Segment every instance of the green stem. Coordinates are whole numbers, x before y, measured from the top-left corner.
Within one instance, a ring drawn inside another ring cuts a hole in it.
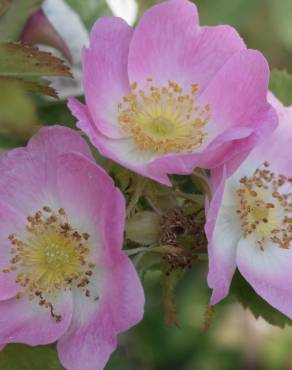
[[[211,196],[211,192],[209,178],[205,171],[201,169],[198,169],[194,170],[191,177],[194,182],[196,181],[196,178],[200,180],[203,188],[206,194],[209,198],[210,200]]]
[[[148,252],[161,253],[161,254],[169,252],[176,250],[176,248],[170,245],[160,245],[162,246],[152,247],[141,247],[127,250],[123,251],[129,256],[137,255],[138,254]]]
[[[182,198],[193,202],[202,205],[204,205],[205,200],[205,196],[204,195],[196,194],[188,194],[183,192],[179,190],[175,190],[174,193],[176,195]]]

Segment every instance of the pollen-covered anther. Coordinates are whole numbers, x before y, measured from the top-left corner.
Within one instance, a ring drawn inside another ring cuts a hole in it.
[[[183,91],[183,87],[172,81],[168,81],[167,86],[158,87],[153,84],[153,79],[148,77],[145,89],[140,89],[135,81],[131,86],[131,93],[124,97],[118,105],[118,120],[124,132],[129,133],[140,150],[151,150],[155,152],[163,154],[175,152],[190,152],[202,145],[208,133],[204,129],[210,118],[210,105],[206,104],[203,108],[195,101],[200,87],[196,84],[191,84],[188,92]]]
[[[3,270],[4,274],[14,272],[16,275],[16,282],[20,287],[20,291],[16,293],[16,298],[20,298],[25,294],[31,301],[38,297],[40,307],[41,305],[48,309],[51,315],[57,322],[63,318],[55,310],[51,298],[58,295],[61,291],[71,290],[73,286],[82,289],[87,297],[91,295],[88,287],[95,265],[90,258],[90,250],[88,242],[90,238],[90,234],[83,232],[81,233],[72,226],[64,209],[60,208],[57,212],[53,212],[50,207],[44,206],[42,211],[37,211],[33,216],[29,215],[27,218],[26,233],[20,238],[15,234],[8,235],[8,239],[12,245],[11,250],[12,257],[10,261],[11,265]]]
[[[239,206],[237,210],[240,219],[244,237],[252,234],[256,235],[257,243],[261,250],[264,250],[265,242],[269,240],[280,247],[285,249],[289,249],[292,239],[292,203],[291,182],[289,178],[281,174],[279,175],[269,170],[269,163],[265,162],[261,167],[257,169],[251,177],[244,177],[240,179],[240,186],[237,192],[239,199]]]

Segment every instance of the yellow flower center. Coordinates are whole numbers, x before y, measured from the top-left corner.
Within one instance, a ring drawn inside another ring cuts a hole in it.
[[[148,78],[145,90],[139,89],[137,83],[133,83],[131,87],[131,93],[124,97],[122,102],[118,104],[119,113],[118,120],[124,132],[129,133],[140,150],[151,150],[157,153],[162,154],[177,152],[190,152],[201,146],[207,134],[204,129],[210,118],[210,106],[208,105],[202,108],[196,103],[196,97],[199,88],[197,84],[190,85],[190,93],[185,93],[181,87],[176,83],[172,81],[168,81],[168,85],[164,87],[158,87],[154,85],[152,79]]]
[[[269,170],[269,163],[265,162],[262,168],[258,168],[251,177],[243,177],[240,181],[240,186],[237,192],[239,199],[239,207],[237,211],[240,217],[243,233],[245,237],[254,233],[257,239],[257,243],[261,250],[264,250],[264,244],[268,239],[282,248],[288,249],[292,240],[292,220],[291,216],[292,208],[292,193],[286,189],[291,190],[292,179],[282,175],[277,175],[273,172]]]
[[[90,282],[90,277],[93,273],[94,264],[90,258],[90,249],[88,243],[90,236],[87,232],[80,234],[75,228],[70,225],[65,210],[61,208],[55,214],[50,208],[45,206],[42,211],[36,212],[34,216],[27,216],[26,236],[21,239],[14,234],[9,235],[9,239],[12,245],[11,250],[12,258],[10,267],[3,269],[4,273],[16,272],[16,282],[20,285],[20,290],[16,295],[17,299],[27,292],[30,300],[38,297],[40,305],[50,309],[51,314],[57,321],[61,320],[61,316],[55,313],[53,305],[48,298],[61,290],[71,290],[73,285],[84,290],[85,296],[90,296],[90,291],[87,286]]]

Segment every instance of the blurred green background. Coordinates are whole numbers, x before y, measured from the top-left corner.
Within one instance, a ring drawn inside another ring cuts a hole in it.
[[[178,326],[166,327],[164,323],[161,293],[161,273],[154,271],[147,272],[144,278],[146,297],[145,320],[135,328],[119,337],[119,349],[114,353],[105,370],[255,370],[259,369],[272,370],[292,370],[292,327],[282,329],[273,327],[261,319],[256,320],[249,311],[244,309],[230,297],[217,306],[208,331],[204,330],[206,311],[210,294],[206,284],[207,265],[194,268],[186,274],[177,289],[177,304]],[[244,39],[248,47],[258,49],[264,53],[272,68],[286,69],[292,73],[292,0],[197,0],[202,25],[230,24],[235,27]],[[73,126],[74,122],[63,100],[51,101],[40,98],[34,98],[39,124],[50,124],[59,123]],[[112,13],[104,0],[66,0],[79,13],[88,30],[99,16]],[[23,144],[27,141],[27,132],[10,131],[6,129],[4,133],[0,131],[0,147],[4,149]],[[151,0],[138,0],[139,8],[139,16],[156,1]]]

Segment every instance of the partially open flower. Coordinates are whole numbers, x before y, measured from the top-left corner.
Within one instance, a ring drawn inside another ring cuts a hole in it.
[[[31,139],[27,147],[13,150],[0,156],[0,236],[1,240],[0,277],[0,344],[18,342],[33,345],[45,344],[58,341],[58,351],[62,364],[69,370],[93,370],[102,369],[116,346],[116,336],[142,319],[144,299],[143,291],[135,270],[131,263],[121,250],[123,237],[125,213],[123,196],[115,187],[110,177],[94,163],[89,148],[75,131],[58,126],[43,129]]]
[[[255,290],[261,296],[273,306],[292,319],[292,286],[290,277],[292,266],[292,162],[291,151],[292,129],[292,107],[286,109],[275,98],[271,97],[279,115],[280,124],[276,131],[251,152],[234,173],[232,164],[218,174],[213,173],[214,192],[207,216],[206,232],[209,240],[209,269],[208,282],[213,291],[211,302],[215,304],[228,294],[230,283],[236,267]],[[226,178],[227,171],[232,176]]]
[[[134,31],[121,18],[107,17],[98,20],[91,31],[90,48],[84,50],[83,62],[84,70],[84,87],[86,102],[85,106],[74,99],[69,100],[69,106],[79,121],[78,125],[89,137],[102,154],[141,174],[170,186],[167,174],[189,174],[196,166],[211,168],[222,164],[238,152],[252,147],[259,136],[264,136],[275,127],[277,119],[274,111],[266,101],[269,73],[267,62],[259,52],[247,49],[242,40],[234,29],[228,26],[204,27],[199,26],[197,10],[194,4],[186,0],[171,0],[155,6],[147,11]]]

